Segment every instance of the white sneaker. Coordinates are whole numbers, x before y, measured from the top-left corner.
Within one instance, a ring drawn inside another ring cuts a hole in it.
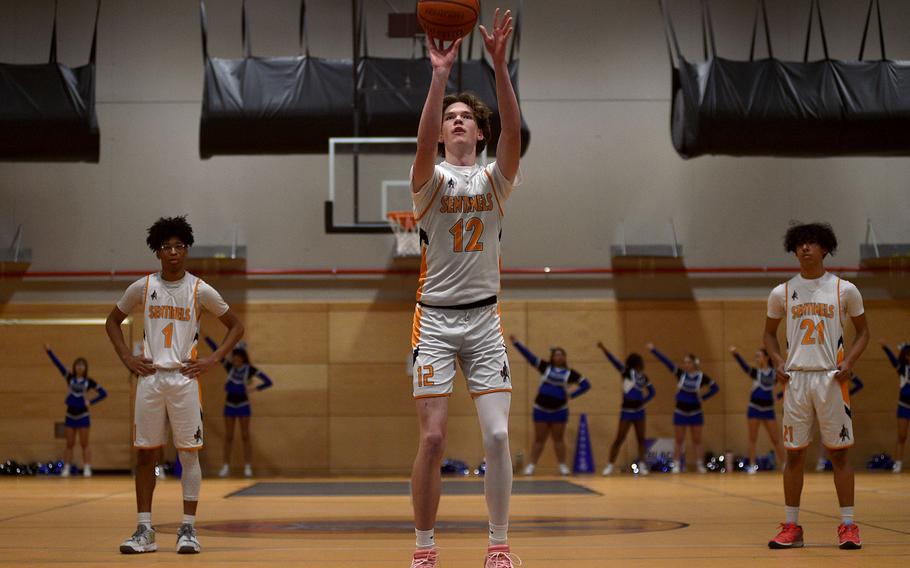
[[[158,481],[163,481],[167,479],[167,477],[164,468],[160,465],[156,465],[155,468],[155,476]]]
[[[758,466],[757,464],[753,464],[751,465],[750,465],[745,468],[745,472],[750,475],[755,475],[758,471]]]
[[[218,476],[218,477],[223,478],[227,478],[230,474],[230,469],[228,464],[223,464],[223,465],[219,471]]]
[[[71,472],[70,471],[71,467],[70,464],[66,463],[63,467],[60,476],[65,478],[70,476]]]
[[[131,537],[120,545],[120,552],[124,554],[135,554],[140,553],[153,552],[157,550],[157,545],[155,541],[155,533],[154,529],[150,529],[140,524],[137,529]]]
[[[178,538],[176,547],[178,554],[195,554],[201,552],[201,546],[197,538],[195,526],[186,523],[181,525],[178,531]]]
[[[83,476],[86,477],[92,477],[92,470],[90,465],[85,463],[83,471]]]
[[[645,462],[641,461],[642,462],[638,462],[638,474],[642,476],[646,476],[650,474],[650,470]]]
[[[571,472],[570,468],[565,464],[559,464],[558,466],[559,474],[562,476],[568,476],[572,473]]]
[[[703,474],[707,473],[708,470],[706,468],[704,464],[698,462],[697,467],[697,471],[699,474]]]
[[[523,475],[526,476],[533,476],[535,472],[536,466],[534,463],[528,463],[524,469],[523,471]]]
[[[673,474],[677,474],[681,473],[681,468],[679,463],[677,462],[673,462],[671,466],[671,473]]]
[[[824,472],[826,467],[826,460],[824,459],[819,459],[816,466],[815,471],[818,472]]]
[[[610,463],[608,463],[606,467],[602,470],[602,475],[605,476],[611,476],[614,472],[614,464]]]
[[[892,472],[898,474],[896,473],[901,473],[902,469],[902,461],[895,461],[892,468]]]
[[[245,478],[252,478],[253,476],[253,472],[250,464],[245,464],[244,468],[244,472],[243,474]]]

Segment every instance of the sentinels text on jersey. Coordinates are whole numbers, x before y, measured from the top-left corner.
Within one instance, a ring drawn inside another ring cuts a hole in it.
[[[519,181],[511,182],[504,177],[495,163],[485,166],[455,166],[444,162],[436,166],[432,178],[413,195],[415,217],[418,222],[422,244],[422,258],[417,301],[432,306],[452,306],[469,304],[497,295],[499,291],[501,262],[500,245],[505,202]]]

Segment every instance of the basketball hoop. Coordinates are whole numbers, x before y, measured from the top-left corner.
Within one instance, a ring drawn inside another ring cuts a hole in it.
[[[420,257],[421,252],[420,248],[419,233],[417,222],[412,211],[392,211],[387,213],[387,219],[396,239],[396,257],[401,258],[411,258]]]

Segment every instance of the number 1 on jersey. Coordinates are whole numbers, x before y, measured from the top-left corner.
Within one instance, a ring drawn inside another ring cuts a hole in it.
[[[170,322],[166,327],[161,330],[165,338],[164,344],[165,348],[171,348],[174,329],[174,322]]]
[[[483,222],[478,218],[475,217],[468,220],[466,224],[463,219],[459,219],[448,231],[453,235],[454,241],[454,245],[453,249],[455,253],[464,252],[478,252],[483,251],[483,244],[480,240],[483,234],[484,228]],[[467,230],[472,232],[466,248],[463,248],[464,234]]]

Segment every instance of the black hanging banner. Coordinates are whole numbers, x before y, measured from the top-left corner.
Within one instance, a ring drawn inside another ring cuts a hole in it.
[[[0,161],[75,162],[97,163],[99,159],[99,128],[95,108],[96,52],[98,19],[100,12],[100,0],[98,0],[89,61],[86,65],[72,68],[57,62],[57,8],[56,1],[49,61],[43,64],[12,64],[0,63]]]
[[[200,0],[200,11],[205,77],[200,135],[200,156],[204,159],[217,155],[304,154],[328,152],[328,138],[357,136],[380,137],[414,137],[432,76],[431,65],[426,55],[403,58],[380,57],[370,54],[367,45],[367,28],[363,13],[364,1],[352,2],[353,38],[353,59],[331,60],[312,57],[306,44],[306,5],[301,1],[300,26],[301,55],[290,57],[256,57],[252,55],[248,15],[244,1],[241,34],[244,56],[238,59],[212,58],[207,47],[207,21],[204,0]],[[448,86],[449,92],[458,90],[458,79],[463,78],[461,87],[479,95],[494,111],[492,140],[488,144],[489,152],[494,152],[500,129],[493,68],[481,57],[463,62],[460,75],[454,70]],[[518,65],[518,47],[521,31],[520,8],[516,20],[509,72],[517,93]],[[526,150],[530,136],[527,125],[522,118],[522,154]]]
[[[843,61],[830,59],[820,0],[810,0],[810,14],[802,62],[787,62],[774,58],[764,1],[757,0],[749,61],[735,61],[718,57],[713,42],[713,31],[708,0],[702,0],[706,61],[694,63],[687,61],[681,52],[666,0],[660,0],[672,68],[671,139],[676,151],[685,159],[706,155],[802,157],[866,156],[910,156],[910,61],[886,60],[879,0],[869,0],[859,61]],[[881,60],[862,61],[873,7],[877,9],[881,54]],[[768,59],[753,60],[759,13],[763,16],[768,54]],[[817,18],[824,60],[808,61],[813,24]]]
[[[285,57],[253,57],[245,3],[243,3],[242,34],[244,57],[235,60],[209,56],[207,44],[207,21],[204,2],[200,0],[200,15],[205,73],[205,80],[200,131],[200,156],[205,159],[217,155],[326,153],[329,137],[350,136],[353,128],[351,98],[354,88],[351,60],[324,59],[310,56],[306,28],[306,3],[300,0],[299,41],[301,55]]]

